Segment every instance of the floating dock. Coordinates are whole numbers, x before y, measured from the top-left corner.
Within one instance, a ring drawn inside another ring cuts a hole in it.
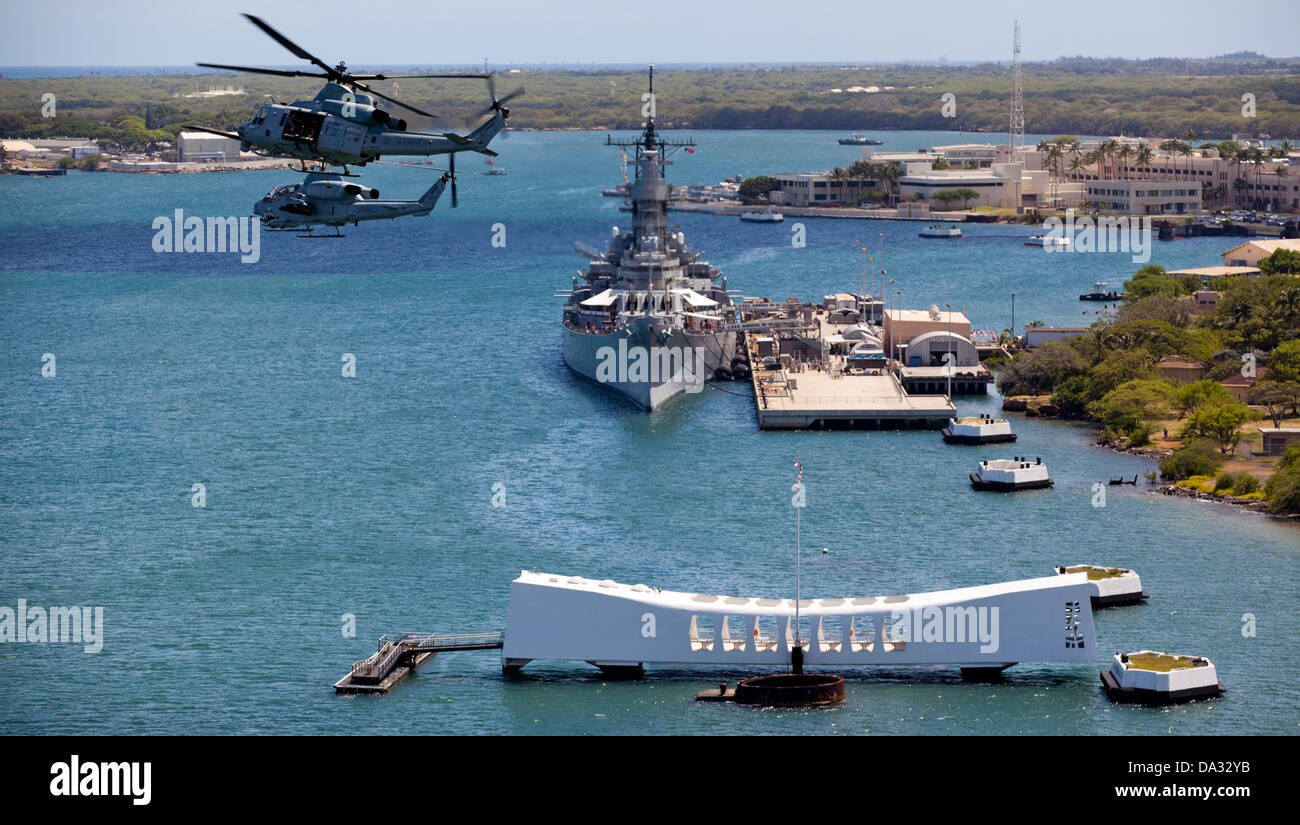
[[[337,694],[385,695],[440,652],[501,649],[504,643],[504,633],[461,634],[459,635],[406,633],[396,642],[390,640],[386,635],[380,638],[377,652],[368,658],[355,662],[349,672],[334,685]]]

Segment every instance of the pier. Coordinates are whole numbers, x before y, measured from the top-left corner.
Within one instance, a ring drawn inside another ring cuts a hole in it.
[[[387,693],[439,653],[444,652],[502,649],[504,642],[504,632],[455,635],[406,633],[395,643],[386,635],[380,638],[376,653],[365,659],[355,662],[349,672],[334,685],[337,694],[357,694],[380,695]]]
[[[751,377],[760,429],[907,428],[930,428],[940,426],[955,414],[955,406],[944,395],[909,395],[892,372],[857,374],[808,370],[788,375],[785,370],[767,371],[756,370]]]

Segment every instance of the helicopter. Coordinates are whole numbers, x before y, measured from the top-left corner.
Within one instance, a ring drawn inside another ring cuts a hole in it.
[[[312,99],[283,104],[273,102],[263,104],[252,118],[229,132],[202,126],[186,127],[241,141],[241,149],[294,158],[310,161],[339,166],[363,165],[384,155],[423,156],[471,151],[494,157],[496,153],[487,146],[504,127],[510,111],[504,104],[523,93],[521,89],[497,99],[493,75],[484,73],[404,75],[352,74],[343,61],[331,67],[281,34],[258,16],[244,14],[248,20],[295,55],[316,65],[321,71],[282,70],[209,63],[196,63],[203,67],[288,77],[324,77],[326,84]],[[484,80],[488,85],[491,104],[477,114],[491,117],[467,134],[408,131],[406,121],[379,107],[377,98],[429,119],[437,117],[367,86],[365,81],[404,79],[412,78],[452,78]]]
[[[322,236],[307,234],[299,237],[343,237],[337,228],[348,223],[355,225],[360,221],[395,218],[406,215],[421,216],[430,214],[453,175],[445,173],[417,200],[379,200],[379,191],[347,180],[339,173],[313,172],[308,174],[302,184],[286,184],[275,187],[253,206],[254,213],[261,217],[262,225],[272,232],[304,227],[310,228],[319,224],[335,227],[335,234]]]

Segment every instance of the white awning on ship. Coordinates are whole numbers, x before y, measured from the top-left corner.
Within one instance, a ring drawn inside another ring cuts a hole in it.
[[[581,306],[596,307],[611,306],[617,299],[617,294],[611,289],[606,289],[598,294],[580,302]]]
[[[676,294],[680,294],[687,303],[693,307],[709,307],[718,306],[717,302],[702,295],[690,289],[671,290]]]

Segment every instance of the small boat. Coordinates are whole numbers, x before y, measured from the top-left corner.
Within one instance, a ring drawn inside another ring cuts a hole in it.
[[[762,211],[751,211],[743,212],[740,216],[740,221],[759,223],[778,223],[783,222],[784,218],[783,214],[772,208]]]
[[[1113,701],[1159,705],[1220,696],[1227,688],[1218,680],[1215,666],[1206,658],[1144,650],[1131,653],[1115,653],[1109,670],[1099,673],[1108,697]]]
[[[943,440],[948,443],[963,444],[977,444],[1011,442],[1017,439],[1016,434],[1012,433],[1007,419],[995,418],[982,414],[978,417],[967,417],[950,419],[947,427],[942,430]]]
[[[1052,487],[1053,483],[1040,457],[1030,463],[1026,457],[1017,457],[1012,459],[982,460],[977,471],[969,475],[972,486],[978,491],[997,491],[1004,492]]]
[[[1030,236],[1025,243],[1025,246],[1049,249],[1062,248],[1071,246],[1071,239],[1061,235],[1049,234],[1047,235],[1038,235]]]
[[[920,237],[927,238],[958,238],[962,237],[962,230],[956,226],[932,225],[922,230],[919,234]]]
[[[1059,566],[1055,569],[1058,575],[1067,575],[1079,573],[1086,573],[1092,592],[1090,601],[1093,608],[1137,604],[1148,599],[1150,594],[1143,589],[1140,577],[1132,569],[1082,564],[1068,566]]]
[[[484,170],[482,170],[482,174],[492,176],[509,175],[508,171],[502,168],[494,166]]]
[[[882,145],[883,141],[867,137],[854,132],[851,137],[838,139],[838,144],[843,145],[863,146],[872,145]]]
[[[1122,477],[1118,479],[1110,479],[1107,483],[1111,486],[1119,486],[1123,485],[1136,486],[1138,476],[1135,474],[1132,481],[1127,481]]]
[[[1110,302],[1122,300],[1122,293],[1111,290],[1107,291],[1107,282],[1095,282],[1094,287],[1092,292],[1080,295],[1078,300]]]

